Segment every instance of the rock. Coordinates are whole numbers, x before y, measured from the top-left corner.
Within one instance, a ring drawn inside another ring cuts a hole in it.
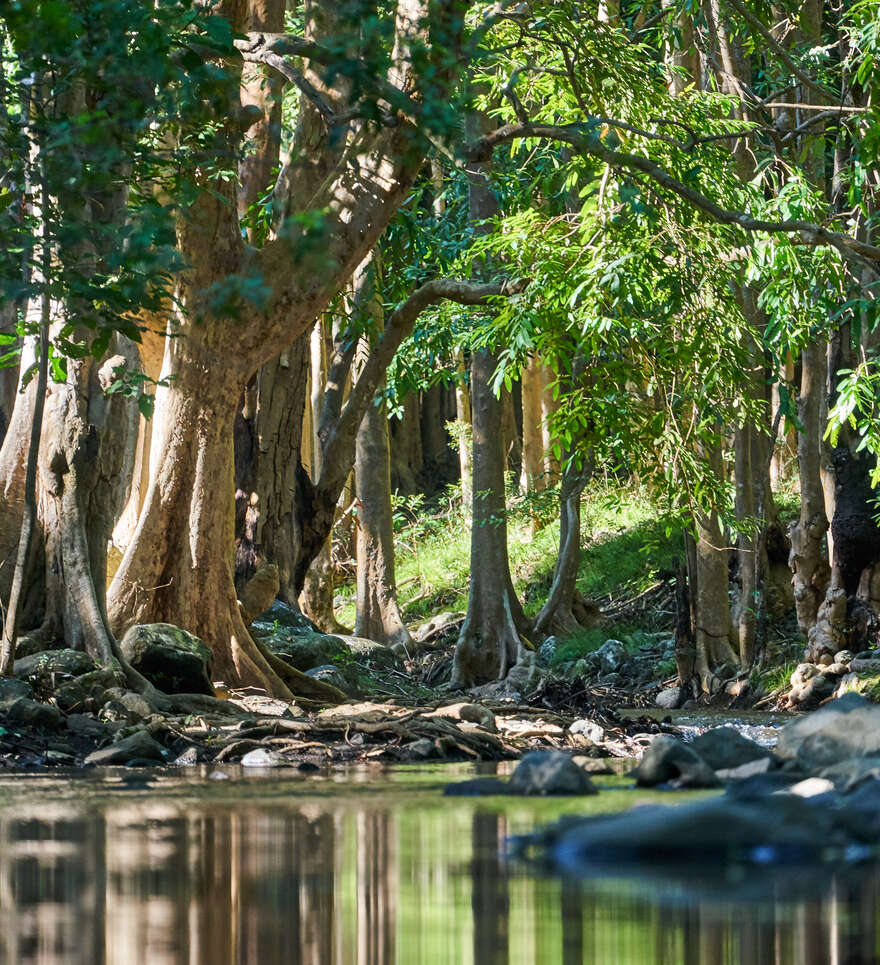
[[[198,764],[198,752],[196,747],[192,746],[185,749],[173,762],[175,766],[194,766]]]
[[[508,794],[507,785],[499,779],[494,777],[481,777],[447,785],[443,792],[445,796],[493,796]]]
[[[671,736],[661,735],[652,741],[633,773],[639,786],[654,786],[664,783],[673,783],[678,787],[717,787],[721,783],[710,766],[689,746]]]
[[[836,789],[831,781],[826,779],[813,777],[801,781],[793,785],[789,789],[790,793],[805,798],[814,797],[832,792]]]
[[[230,775],[222,771],[216,770],[210,772],[208,776],[209,780],[221,781],[230,780]]]
[[[145,730],[138,730],[127,737],[105,748],[93,752],[86,757],[85,763],[100,766],[123,764],[138,761],[144,761],[164,763],[165,753],[161,745]]]
[[[603,741],[605,737],[605,731],[600,725],[586,718],[582,718],[574,721],[569,728],[570,733],[582,735],[594,743],[599,743]]]
[[[723,869],[735,865],[793,865],[826,862],[830,845],[846,846],[849,836],[840,829],[835,811],[820,799],[787,794],[772,794],[758,797],[720,796],[702,801],[671,806],[647,805],[620,814],[576,820],[567,819],[544,834],[546,856],[563,872],[582,874],[596,868],[655,868],[666,865],[683,869],[687,880],[698,878],[702,869],[720,876],[724,896],[729,896],[731,884]]]
[[[840,793],[849,793],[866,780],[880,780],[880,755],[858,758],[852,758],[834,763],[820,770],[818,776],[831,781]]]
[[[820,666],[828,666],[833,662],[833,658],[831,654],[827,653],[823,653],[817,658],[816,663]]]
[[[272,605],[280,589],[279,567],[275,564],[265,564],[256,570],[243,589],[240,601],[246,625],[249,625]]]
[[[717,727],[695,737],[690,746],[713,770],[732,769],[758,759],[772,759],[772,753],[766,748],[744,737],[734,727]]]
[[[599,793],[586,774],[572,759],[569,755],[558,751],[533,751],[523,756],[510,778],[508,789],[510,794],[547,796],[552,795],[586,795]]]
[[[56,706],[38,701],[25,697],[20,697],[3,705],[1,713],[7,722],[18,725],[24,728],[43,730],[48,729],[55,729],[62,724],[62,714]]]
[[[625,644],[618,640],[609,639],[594,653],[600,672],[607,674],[619,671],[626,662],[629,656]]]
[[[572,760],[586,773],[592,775],[611,775],[616,772],[604,760],[587,757],[580,754],[574,754]]]
[[[874,844],[880,839],[880,780],[870,780],[863,783],[843,800],[843,804],[838,814],[838,821],[857,841]]]
[[[503,682],[505,692],[512,695],[517,694],[524,698],[538,686],[541,675],[536,663],[534,652],[528,652],[511,669]]]
[[[0,712],[2,712],[4,707],[13,703],[21,698],[33,699],[34,694],[33,687],[27,682],[14,677],[0,677]]]
[[[275,600],[265,611],[259,614],[253,625],[260,630],[269,633],[280,630],[284,630],[294,634],[321,634],[320,628],[302,613],[279,600]]]
[[[337,636],[347,648],[349,654],[361,667],[383,669],[391,669],[399,665],[399,659],[390,647],[367,638],[351,635],[342,634]]]
[[[310,669],[306,671],[306,675],[314,679],[330,684],[345,693],[349,693],[354,689],[344,673],[337,667],[331,664],[327,664]]]
[[[426,759],[437,756],[437,749],[434,742],[428,738],[421,738],[414,741],[408,742],[401,747],[401,751],[404,757],[410,759]]]
[[[95,669],[95,664],[86,653],[69,649],[62,649],[38,652],[30,656],[17,659],[14,664],[14,672],[16,677],[26,680],[33,685],[36,691],[48,695],[54,693],[57,687],[68,680],[81,676]]]
[[[493,712],[479,704],[463,702],[438,708],[425,716],[432,717],[440,717],[477,724],[488,731],[495,732],[497,729],[495,716]]]
[[[854,658],[854,654],[848,650],[840,650],[834,656],[834,663],[837,664],[841,663],[844,664],[849,664]]]
[[[609,687],[616,687],[621,681],[622,677],[620,673],[614,672],[607,673],[601,674],[596,678],[597,685],[598,684]]]
[[[257,748],[243,755],[240,762],[241,766],[246,767],[277,767],[283,764],[283,760],[277,753],[261,748]]]
[[[660,691],[655,698],[655,705],[664,709],[674,709],[678,708],[681,698],[681,689],[678,687],[671,687]]]
[[[145,698],[137,693],[122,691],[116,687],[105,692],[104,697],[109,699],[104,705],[103,714],[108,717],[115,714],[118,718],[123,719],[130,723],[142,722],[157,713],[156,708]]]
[[[79,713],[70,713],[65,720],[68,730],[72,735],[94,741],[101,741],[107,738],[110,731],[106,724],[87,714]]]
[[[880,707],[871,704],[863,697],[854,693],[848,693],[812,713],[789,723],[781,730],[775,753],[781,759],[796,762],[809,771],[820,769],[849,758],[880,755]]]
[[[63,684],[55,690],[54,698],[58,706],[65,712],[96,712],[105,702],[104,695],[107,690],[124,684],[123,674],[106,669],[98,669],[82,675]]]
[[[880,674],[880,658],[874,657],[869,658],[855,658],[851,661],[850,668],[852,672],[859,673]]]
[[[121,652],[129,663],[160,690],[167,694],[188,693],[213,695],[212,674],[212,655],[210,649],[196,636],[170,624],[157,623],[132,626],[126,633],[120,643]]]
[[[743,781],[767,772],[773,765],[773,760],[769,757],[755,759],[731,768],[717,769],[716,774],[720,779],[726,782],[731,781]]]
[[[271,634],[267,635],[254,624],[252,628],[261,641],[276,655],[296,669],[304,672],[339,661],[344,661],[350,657],[350,650],[338,636],[319,633],[290,633],[285,635]]]
[[[412,634],[414,639],[420,643],[439,640],[448,635],[457,636],[465,616],[465,612],[457,612],[445,611],[433,617],[428,621],[417,628]]]

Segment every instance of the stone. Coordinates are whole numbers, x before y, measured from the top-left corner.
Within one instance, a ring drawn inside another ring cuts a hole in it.
[[[143,721],[157,713],[156,709],[145,697],[133,692],[124,692],[114,698],[115,703],[120,707],[127,720],[131,723]]]
[[[533,751],[524,755],[511,776],[508,786],[509,793],[528,796],[573,795],[588,795],[598,793],[588,776],[572,759],[570,755],[557,751]]]
[[[880,755],[880,707],[871,704],[863,697],[855,693],[848,693],[810,714],[794,720],[781,729],[775,752],[779,758],[797,763],[810,772],[849,758]]]
[[[820,672],[819,668],[814,664],[808,663],[802,663],[797,666],[790,679],[790,684],[793,689],[799,689],[805,686],[808,680],[818,675]]]
[[[633,774],[639,786],[648,787],[671,782],[677,787],[716,787],[721,783],[711,767],[689,746],[675,738],[667,735],[662,735],[655,738],[648,747]]]
[[[277,767],[283,764],[283,759],[275,752],[262,748],[258,748],[248,752],[242,756],[240,763],[242,767]]]
[[[576,754],[571,758],[577,765],[588,774],[593,775],[612,775],[616,772],[610,767],[606,761],[600,759],[592,758],[580,754]]]
[[[63,712],[69,713],[96,712],[105,702],[104,695],[107,690],[119,686],[125,682],[121,674],[108,669],[97,669],[68,681],[55,690],[54,699]]]
[[[479,777],[474,779],[453,783],[446,786],[443,792],[445,796],[494,796],[508,794],[507,784],[495,777]]]
[[[259,638],[274,654],[299,671],[304,672],[350,658],[350,651],[338,636],[319,633],[264,634],[255,623],[252,628]]]
[[[690,746],[713,770],[732,769],[757,759],[772,758],[771,751],[755,742],[744,737],[734,727],[718,727],[707,731],[694,738]]]
[[[318,626],[302,613],[279,600],[275,600],[265,611],[259,614],[253,625],[261,630],[270,632],[284,630],[294,634],[320,634],[321,632]]]
[[[14,672],[16,677],[26,680],[33,685],[36,691],[47,695],[53,693],[58,686],[69,680],[83,675],[95,669],[95,665],[91,658],[83,652],[70,649],[61,649],[38,652],[30,656],[17,659],[14,664]]]
[[[793,689],[789,697],[792,704],[802,709],[808,709],[816,706],[826,699],[832,696],[837,686],[837,678],[823,673],[811,677],[800,689]]]
[[[93,741],[100,741],[105,739],[110,731],[107,725],[88,714],[78,713],[71,713],[66,718],[66,724],[70,734]]]
[[[109,746],[93,752],[87,756],[84,763],[99,766],[119,765],[142,761],[164,763],[165,759],[165,752],[161,745],[145,730],[137,730],[132,734]]]
[[[420,738],[403,745],[400,750],[405,758],[414,759],[427,759],[433,757],[438,756],[437,749],[434,742],[428,738]]]
[[[198,764],[198,752],[196,747],[192,746],[185,749],[173,762],[175,766],[194,766]]]
[[[7,722],[18,725],[24,728],[43,730],[58,728],[62,722],[62,714],[56,706],[38,701],[25,697],[21,697],[4,705],[2,709],[2,714]]]
[[[849,650],[840,650],[834,656],[834,663],[836,664],[840,663],[845,664],[849,664],[854,658],[854,654]]]
[[[814,797],[835,791],[835,785],[829,780],[821,778],[813,777],[801,781],[793,785],[789,788],[789,792],[798,796],[806,798]]]
[[[595,651],[595,659],[601,673],[608,674],[619,671],[629,657],[625,644],[619,640],[609,639]]]
[[[586,718],[582,718],[574,721],[569,728],[570,733],[582,735],[594,743],[599,743],[603,741],[605,737],[605,730],[597,723]]]
[[[120,642],[121,653],[129,663],[161,691],[169,694],[188,693],[213,695],[211,651],[201,639],[186,631],[170,624],[157,623],[134,625],[128,630]]]
[[[849,793],[866,780],[880,780],[880,756],[863,757],[851,758],[831,764],[819,771],[818,776],[833,782],[834,786],[842,793]]]
[[[331,685],[346,693],[352,692],[353,688],[346,676],[336,665],[328,664],[309,669],[305,672],[307,676]]]
[[[755,759],[731,768],[716,769],[716,775],[722,780],[726,782],[733,781],[743,781],[758,775],[763,774],[770,770],[774,762],[770,757],[764,757]]]
[[[33,699],[34,695],[33,687],[27,681],[12,677],[0,677],[0,713],[6,705],[10,705],[21,698]]]
[[[828,653],[822,653],[818,658],[816,662],[819,666],[827,666],[833,663],[833,656]]]
[[[491,710],[479,704],[462,702],[438,708],[426,716],[440,717],[472,723],[492,732],[497,730],[495,715]]]
[[[681,689],[678,687],[672,687],[661,690],[655,698],[655,705],[664,709],[677,709],[680,703],[681,697]]]
[[[880,658],[873,657],[869,658],[856,658],[851,661],[850,668],[853,672],[857,673],[880,674]]]
[[[465,613],[460,611],[445,611],[438,614],[417,628],[413,633],[413,639],[420,643],[424,643],[441,640],[445,637],[453,634],[457,637],[462,623],[465,617]]]
[[[518,694],[524,698],[537,687],[540,681],[540,672],[536,664],[535,652],[528,652],[511,669],[503,682],[505,691],[511,694]]]

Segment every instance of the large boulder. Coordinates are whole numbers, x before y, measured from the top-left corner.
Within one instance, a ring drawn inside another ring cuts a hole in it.
[[[880,706],[871,704],[863,697],[854,693],[849,693],[815,711],[788,724],[781,730],[775,752],[779,758],[796,764],[808,771],[817,770],[850,758],[880,755]]]
[[[572,759],[570,755],[557,751],[534,751],[524,755],[511,776],[508,786],[508,792],[512,794],[535,796],[564,795],[586,795],[598,793],[588,776]]]
[[[719,727],[705,732],[695,738],[691,743],[692,749],[714,770],[727,770],[737,768],[752,761],[765,758],[772,759],[773,755],[770,750],[744,737],[734,727]]]
[[[121,653],[129,663],[161,691],[168,694],[187,693],[213,695],[212,674],[212,653],[204,642],[189,632],[169,624],[158,623],[135,625],[128,630],[120,643]]]
[[[40,652],[17,659],[14,664],[14,673],[17,678],[27,680],[38,693],[49,695],[61,684],[95,670],[95,664],[86,653],[70,649],[60,649]]]
[[[600,673],[607,674],[619,671],[627,661],[630,656],[624,643],[615,639],[609,639],[595,652],[594,657]]]
[[[54,698],[58,706],[67,713],[96,712],[106,702],[105,693],[109,689],[121,686],[125,682],[121,674],[109,669],[95,669],[70,680],[55,689]]]
[[[255,623],[252,628],[256,636],[266,645],[269,650],[296,669],[303,672],[338,661],[342,662],[349,656],[350,651],[343,641],[337,636],[319,633],[278,633],[265,631]]]
[[[655,738],[646,750],[640,762],[633,772],[637,785],[648,787],[666,783],[671,783],[678,787],[701,788],[719,786],[721,782],[712,769],[691,747],[670,736],[662,735]]]
[[[265,633],[276,631],[284,631],[295,634],[312,634],[321,632],[317,625],[302,613],[279,600],[275,600],[254,622],[254,627]]]

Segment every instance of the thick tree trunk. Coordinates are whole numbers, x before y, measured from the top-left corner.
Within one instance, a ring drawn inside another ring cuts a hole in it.
[[[367,407],[357,436],[355,469],[358,513],[357,548],[357,612],[355,634],[391,645],[411,646],[412,640],[404,624],[398,603],[395,576],[388,426],[384,408],[374,403]]]
[[[497,357],[488,351],[474,352],[472,367],[473,471],[474,495],[472,513],[470,570],[470,588],[467,615],[456,647],[452,682],[457,686],[468,686],[478,681],[503,678],[522,654],[519,630],[524,626],[524,616],[511,581],[508,554],[504,478],[505,462],[501,430],[501,404],[490,389],[490,380],[497,366]]]
[[[202,638],[213,650],[215,675],[230,684],[259,687],[276,696],[291,697],[290,685],[301,695],[334,701],[340,694],[277,661],[251,638],[240,612],[233,580],[234,507],[232,424],[249,373],[236,366],[234,348],[196,328],[187,338],[168,339],[167,350],[173,379],[161,392],[167,416],[168,436],[135,534],[109,590],[109,618],[117,635],[135,623],[166,622],[183,628]],[[219,379],[216,372],[224,371],[227,377]]]
[[[822,411],[825,386],[825,353],[823,344],[814,342],[803,349],[801,356],[801,383],[798,401],[798,420],[801,427],[798,439],[798,458],[801,498],[801,509],[798,521],[790,526],[791,551],[790,564],[792,570],[796,611],[800,629],[806,636],[815,624],[818,610],[830,582],[830,569],[824,553],[823,541],[829,525],[825,508],[825,497],[820,474],[823,443]]]

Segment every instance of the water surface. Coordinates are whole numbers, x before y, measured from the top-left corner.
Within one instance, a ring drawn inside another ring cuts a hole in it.
[[[781,887],[757,900],[727,900],[742,892],[742,882],[722,880],[707,890],[682,888],[661,879],[564,881],[505,858],[506,836],[531,830],[564,814],[614,810],[671,796],[630,790],[624,777],[596,778],[610,788],[597,797],[575,800],[474,799],[442,797],[443,784],[474,775],[475,767],[452,765],[441,767],[365,767],[305,776],[294,771],[222,769],[226,781],[210,777],[211,769],[136,771],[112,769],[87,773],[0,776],[0,962],[107,965],[281,965],[390,965],[397,962],[490,965],[560,963],[750,963],[871,962],[876,960],[880,878],[874,873],[848,880],[820,876],[811,895],[794,899]]]

